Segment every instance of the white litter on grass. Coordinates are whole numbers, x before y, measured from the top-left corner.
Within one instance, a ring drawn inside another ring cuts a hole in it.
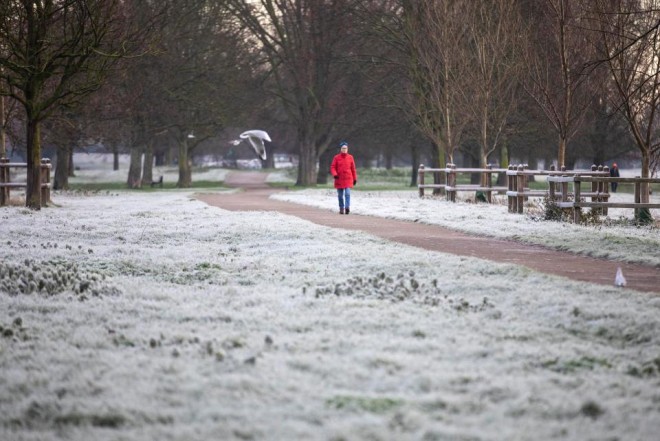
[[[625,287],[627,283],[622,271],[621,267],[618,267],[617,270],[615,278],[615,286],[621,287]]]
[[[85,277],[99,276],[96,295],[83,296],[65,287],[42,293],[0,292],[0,439],[87,440],[91,439],[174,440],[203,439],[558,439],[653,439],[659,430],[657,381],[660,377],[660,303],[655,295],[565,280],[513,266],[421,250],[358,233],[322,227],[293,217],[267,212],[231,212],[209,207],[180,191],[82,196],[56,194],[57,206],[36,212],[20,207],[6,207],[1,210],[0,262],[31,262],[18,275],[30,280],[30,267],[69,268],[52,262],[65,262]]]

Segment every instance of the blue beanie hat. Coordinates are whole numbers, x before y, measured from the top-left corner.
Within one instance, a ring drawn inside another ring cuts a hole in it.
[[[348,146],[348,143],[345,141],[341,141],[339,144],[340,148],[344,146]]]

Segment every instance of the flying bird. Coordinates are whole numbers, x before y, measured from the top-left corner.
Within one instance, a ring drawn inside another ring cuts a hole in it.
[[[267,132],[260,130],[249,130],[244,132],[239,135],[241,139],[247,139],[257,154],[262,160],[266,160],[266,151],[264,141],[272,142]],[[231,141],[233,145],[238,145],[242,140]]]

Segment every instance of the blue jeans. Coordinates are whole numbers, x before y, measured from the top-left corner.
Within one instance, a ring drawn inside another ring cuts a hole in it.
[[[344,189],[337,189],[338,198],[339,204],[339,208],[341,209],[346,208],[350,208],[350,188],[346,188]]]

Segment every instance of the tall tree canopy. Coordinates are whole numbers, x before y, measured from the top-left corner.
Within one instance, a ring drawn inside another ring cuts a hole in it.
[[[116,0],[6,0],[0,3],[0,77],[5,86],[0,91],[21,103],[25,111],[28,178],[26,196],[26,206],[39,210],[42,205],[40,188],[40,165],[41,155],[40,124],[55,107],[71,104],[99,88],[103,81],[110,65],[119,58],[138,49],[148,28],[132,29],[130,25],[134,7],[139,7],[139,2]]]

